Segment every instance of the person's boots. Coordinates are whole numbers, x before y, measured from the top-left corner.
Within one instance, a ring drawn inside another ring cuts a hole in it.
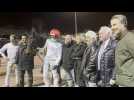
[[[24,87],[24,81],[23,80],[19,80],[17,86],[18,87]]]
[[[33,83],[33,78],[31,76],[28,80],[28,87],[32,87]]]

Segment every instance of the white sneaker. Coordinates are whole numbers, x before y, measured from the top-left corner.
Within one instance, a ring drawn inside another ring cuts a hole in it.
[[[79,87],[79,85],[75,84],[75,87]]]
[[[89,87],[97,87],[96,84],[96,83],[89,82],[89,84],[88,82]]]

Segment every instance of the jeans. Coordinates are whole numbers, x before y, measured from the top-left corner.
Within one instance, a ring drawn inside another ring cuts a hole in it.
[[[5,82],[5,86],[10,86],[10,79],[13,67],[15,67],[15,64],[11,62],[8,62],[7,65],[6,71]],[[17,73],[16,69],[15,68],[16,80],[16,85],[18,81],[18,77],[16,76],[18,76]]]
[[[66,86],[71,87],[75,86],[74,85],[74,79],[75,81],[74,76],[74,69],[73,69],[69,71],[66,71],[63,67],[62,71],[62,75],[64,75],[63,79],[62,80],[66,82]]]
[[[60,79],[58,71],[58,66],[56,66],[52,63],[53,62],[47,59],[45,59],[43,68],[43,72],[44,82],[47,87],[49,87],[53,84],[54,87],[59,87],[59,81]],[[51,82],[50,75],[50,71],[52,74],[53,83]]]
[[[25,72],[27,72],[28,78],[27,77],[28,87],[32,87],[33,81],[33,70],[31,69],[27,70],[17,70],[18,77],[18,81],[17,86],[20,87],[24,87],[24,78]]]

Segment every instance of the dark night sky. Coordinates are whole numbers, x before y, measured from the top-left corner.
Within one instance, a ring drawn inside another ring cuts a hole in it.
[[[42,29],[46,31],[47,31],[53,27],[55,27],[60,28],[63,32],[68,33],[74,33],[74,12],[40,12],[31,12],[33,13],[27,12],[28,13],[22,12],[17,13],[13,12],[5,12],[7,13],[2,12],[1,14],[0,12],[0,27],[3,27],[9,25],[14,25],[16,27],[25,27],[23,28],[29,29],[33,26],[35,26],[39,31],[39,26],[42,25]],[[98,31],[100,27],[100,26],[105,25],[109,25],[109,21],[112,15],[117,14],[125,14],[127,16],[128,20],[128,25],[129,29],[134,29],[134,22],[133,17],[134,19],[134,13],[130,12],[129,13],[125,12],[105,12],[79,12],[77,13],[78,23],[78,32],[82,32],[87,30],[90,29]]]
[[[31,27],[32,23],[31,25],[32,21],[32,14],[30,13],[24,13],[20,12],[22,13],[8,12],[1,12],[0,15],[0,27],[4,27],[12,25],[16,27],[16,28],[21,27],[23,27],[27,29]]]

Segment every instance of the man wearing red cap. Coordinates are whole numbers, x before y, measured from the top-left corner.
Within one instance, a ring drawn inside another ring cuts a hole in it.
[[[44,59],[43,73],[44,81],[46,86],[49,87],[51,86],[51,82],[49,78],[49,69],[52,73],[53,79],[53,85],[54,87],[58,87],[59,85],[59,78],[58,67],[61,59],[62,53],[62,45],[61,43],[57,41],[60,36],[60,31],[57,29],[52,29],[50,32],[50,34],[51,38],[47,39],[45,44],[44,49],[46,53],[46,55]]]

